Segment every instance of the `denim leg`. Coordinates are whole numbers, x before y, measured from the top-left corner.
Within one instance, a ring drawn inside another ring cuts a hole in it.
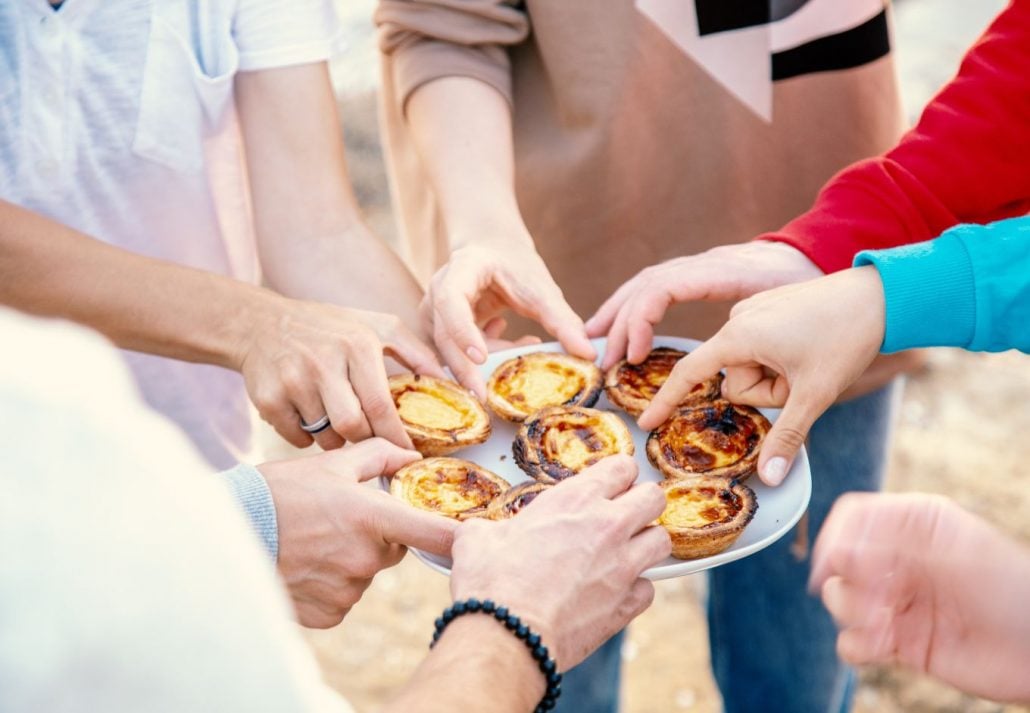
[[[851,707],[854,673],[840,662],[835,654],[836,628],[820,601],[806,592],[810,560],[798,561],[789,550],[803,524],[773,545],[755,555],[711,571],[708,610],[713,671],[723,697],[725,713],[846,713]],[[830,408],[816,423],[810,434],[809,452],[814,487],[807,522],[808,551],[833,503],[844,491],[876,491],[882,486],[896,393],[900,393],[900,384],[892,384],[878,391]]]
[[[581,663],[564,674],[561,686],[562,692],[557,705],[554,709],[555,713],[616,713],[619,708],[619,699],[621,672],[621,649],[625,632],[619,632]]]

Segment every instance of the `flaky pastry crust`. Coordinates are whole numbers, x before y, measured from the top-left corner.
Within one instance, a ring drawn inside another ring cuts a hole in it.
[[[642,363],[634,365],[625,360],[620,361],[609,369],[605,376],[604,388],[610,402],[636,418],[645,410],[668,377],[676,363],[688,353],[668,347],[657,347],[652,350]],[[692,405],[719,399],[721,392],[722,375],[718,374],[696,385],[680,405]]]
[[[649,435],[646,447],[647,458],[666,478],[677,479],[703,475],[744,480],[755,472],[761,444],[771,425],[761,413],[751,407],[732,404],[721,399],[702,406],[682,407],[668,420]]]
[[[496,414],[509,421],[519,423],[543,408],[562,405],[573,406],[592,406],[598,399],[602,386],[602,373],[594,363],[564,353],[536,352],[507,360],[496,368],[487,383],[487,404]]]
[[[757,497],[748,486],[735,480],[704,476],[687,480],[665,481],[662,485],[666,495],[666,507],[658,521],[669,533],[672,543],[672,555],[679,559],[694,559],[715,555],[728,549],[738,538],[753,518],[758,508]]]
[[[449,454],[459,449],[486,441],[491,432],[490,417],[486,410],[470,392],[454,382],[428,376],[406,374],[390,377],[389,382],[391,394],[399,415],[414,446],[424,456],[436,456]]]
[[[553,486],[549,484],[537,481],[525,481],[514,486],[494,499],[488,506],[486,512],[486,517],[492,520],[503,520],[513,517],[526,507],[542,492]]]
[[[469,461],[447,457],[434,457],[410,463],[397,471],[390,480],[390,493],[404,500],[415,507],[459,520],[485,515],[487,507],[491,502],[511,487],[510,483],[498,475]]]
[[[522,470],[535,479],[547,483],[554,483],[576,474],[605,457],[620,453],[631,455],[635,452],[631,433],[619,416],[610,412],[576,406],[557,406],[544,409],[525,420],[519,429],[512,449],[516,462]]]

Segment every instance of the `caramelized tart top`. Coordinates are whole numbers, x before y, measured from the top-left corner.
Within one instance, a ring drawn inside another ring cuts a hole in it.
[[[601,373],[597,366],[591,362],[562,353],[537,352],[513,358],[504,362],[494,371],[487,384],[487,402],[497,414],[509,420],[520,421],[539,410],[547,407],[561,405],[592,405],[598,397],[601,386]]]
[[[606,376],[605,389],[612,403],[637,416],[647,407],[668,378],[676,364],[687,352],[667,347],[657,347],[652,350],[644,361],[635,365],[623,360],[611,367]],[[722,375],[716,375],[696,385],[682,403],[690,404],[719,398],[722,379]]]
[[[514,449],[517,463],[533,477],[557,481],[574,475],[605,457],[619,453],[633,454],[634,448],[630,432],[618,416],[609,412],[581,407],[557,406],[539,411],[524,423],[519,432]]]
[[[673,467],[696,473],[701,473],[728,468],[756,454],[769,423],[761,414],[752,408],[737,406],[725,401],[718,401],[706,406],[682,409],[652,433],[652,439],[656,440],[661,459]]]
[[[486,415],[482,407],[471,394],[456,383],[434,377],[408,374],[390,378],[391,394],[401,419],[406,424],[450,432],[457,432],[479,426]]]
[[[726,483],[720,484],[709,483],[696,485],[688,481],[682,481],[666,488],[666,507],[659,519],[659,523],[665,526],[679,529],[688,528],[703,528],[731,522],[746,508],[743,498]]]
[[[510,488],[510,484],[499,476],[469,461],[446,457],[436,457],[414,462],[398,470],[391,480],[391,493],[422,509],[459,519],[482,510],[493,500]]]

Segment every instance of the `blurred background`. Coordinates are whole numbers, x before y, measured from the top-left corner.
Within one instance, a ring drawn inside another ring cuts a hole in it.
[[[1019,354],[979,355],[941,349],[933,354],[927,368],[909,379],[901,411],[887,486],[889,490],[941,492],[1017,536],[1030,539],[1030,425],[1030,358]],[[340,628],[307,633],[331,685],[344,692],[361,712],[375,710],[410,674],[425,654],[433,620],[449,601],[446,580],[410,556],[396,568],[382,573]],[[624,712],[633,713],[668,711],[719,712],[719,696],[709,673],[706,626],[699,604],[703,575],[658,583],[655,605],[634,623],[624,649]],[[373,0],[338,0],[346,25],[348,47],[332,69],[339,93],[352,176],[370,224],[388,240],[395,235],[377,135],[376,118],[377,60],[371,19]],[[910,120],[955,71],[963,51],[1006,3],[1000,0],[895,0],[895,42],[905,104]],[[971,698],[920,677],[896,671],[873,669],[864,671],[855,709],[860,713],[1030,711]]]

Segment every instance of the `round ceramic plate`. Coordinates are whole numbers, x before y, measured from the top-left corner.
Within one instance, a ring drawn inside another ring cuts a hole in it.
[[[759,506],[755,517],[732,547],[718,555],[694,560],[679,560],[671,557],[644,572],[643,577],[654,580],[678,577],[712,568],[750,555],[768,546],[788,533],[806,510],[811,494],[811,476],[807,452],[802,449],[782,484],[775,488],[767,487],[754,475],[746,481],[756,494]],[[500,475],[514,485],[531,479],[516,466],[512,453],[517,426],[491,413],[493,432],[486,442],[459,451],[451,455],[472,461]],[[610,403],[603,392],[595,407],[619,414],[632,432],[635,446],[635,457],[640,467],[638,482],[662,482],[662,476],[648,461],[645,452],[646,432],[640,430],[630,416]],[[559,352],[563,349],[557,342],[493,352],[480,370],[486,379],[500,363],[515,356],[540,351]],[[449,574],[451,562],[449,558],[413,550],[416,556],[430,567],[444,574]],[[695,340],[672,337],[656,337],[653,344],[689,351],[701,343]],[[602,338],[593,340],[600,358],[604,351],[606,341]],[[777,418],[778,409],[761,409],[772,422]],[[383,486],[389,488],[384,478]]]

